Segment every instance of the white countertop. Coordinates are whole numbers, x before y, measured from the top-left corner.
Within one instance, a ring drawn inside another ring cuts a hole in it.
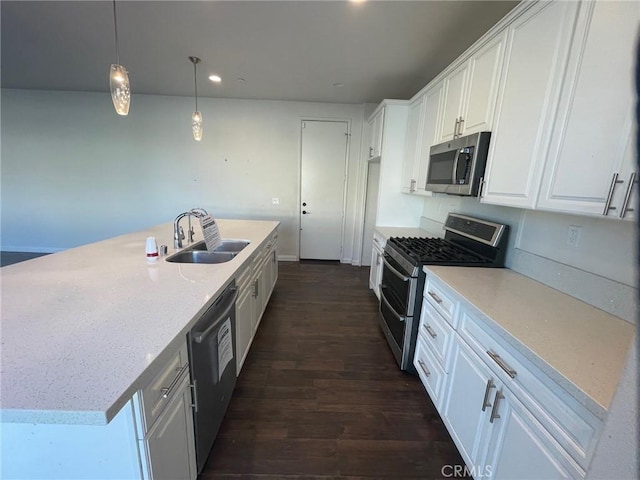
[[[462,296],[474,307],[482,313],[498,333],[577,399],[597,415],[597,408],[608,409],[617,387],[636,328],[632,324],[511,270],[503,269],[425,266],[428,275],[434,275]]]
[[[0,370],[0,421],[6,422],[85,424],[107,424],[151,374],[149,366],[158,367],[178,344],[184,341],[191,324],[209,301],[215,298],[280,223],[274,221],[222,220],[217,221],[223,238],[250,240],[250,244],[231,261],[213,265],[168,263],[162,258],[151,264],[145,257],[145,238],[155,235],[158,245],[166,244],[173,253],[172,222],[129,234],[1,268],[0,277],[2,290]]]

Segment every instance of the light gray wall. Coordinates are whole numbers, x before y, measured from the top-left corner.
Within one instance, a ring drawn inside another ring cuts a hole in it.
[[[204,116],[204,133],[202,142],[195,142],[191,136],[190,118],[194,105],[194,98],[133,95],[129,117],[119,117],[112,108],[110,95],[97,93],[3,90],[1,99],[2,131],[1,195],[2,250],[50,252],[80,245],[173,220],[178,213],[200,205],[219,218],[273,219],[281,221],[279,255],[294,257],[298,255],[298,213],[300,146],[300,124],[302,119],[338,119],[350,122],[349,174],[343,260],[349,262],[354,254],[359,259],[362,208],[358,203],[363,186],[359,167],[364,106],[297,102],[238,100],[201,98],[198,105]],[[280,205],[272,205],[272,197],[279,197]]]

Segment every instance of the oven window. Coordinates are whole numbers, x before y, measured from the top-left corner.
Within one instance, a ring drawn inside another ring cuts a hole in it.
[[[401,315],[412,315],[412,306],[408,305],[412,283],[408,280],[403,280],[396,272],[406,277],[410,277],[397,262],[391,256],[384,254],[384,259],[381,285],[387,288],[387,297],[390,301],[393,296],[394,305],[397,304],[399,309],[398,312]],[[387,267],[387,263],[391,265],[392,269]]]
[[[452,184],[453,167],[457,151],[456,149],[441,153],[430,156],[430,160],[428,176],[428,183],[437,184]]]
[[[395,300],[386,287],[381,286],[381,295],[380,312],[395,342],[400,350],[403,350],[404,337],[404,333],[406,322],[398,319],[397,315],[404,316],[404,314],[399,312],[400,306],[395,303]]]

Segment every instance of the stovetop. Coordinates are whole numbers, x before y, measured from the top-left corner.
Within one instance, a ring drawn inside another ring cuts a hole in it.
[[[398,237],[391,237],[387,243],[388,247],[393,249],[404,257],[414,265],[423,265],[476,266],[488,265],[493,262],[491,260],[467,249],[463,248],[448,240],[440,238]]]

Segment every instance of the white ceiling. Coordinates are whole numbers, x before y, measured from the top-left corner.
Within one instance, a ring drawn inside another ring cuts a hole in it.
[[[198,96],[352,103],[378,102],[384,98],[409,98],[421,88],[516,5],[516,1],[371,1],[360,3],[341,1],[117,1],[120,62],[129,71],[132,93],[193,96],[193,67],[187,56],[200,56],[203,62],[198,66]],[[113,3],[109,1],[1,1],[1,81],[4,88],[109,92],[108,66],[115,61]],[[206,78],[213,72],[224,78],[222,84],[214,84]]]

